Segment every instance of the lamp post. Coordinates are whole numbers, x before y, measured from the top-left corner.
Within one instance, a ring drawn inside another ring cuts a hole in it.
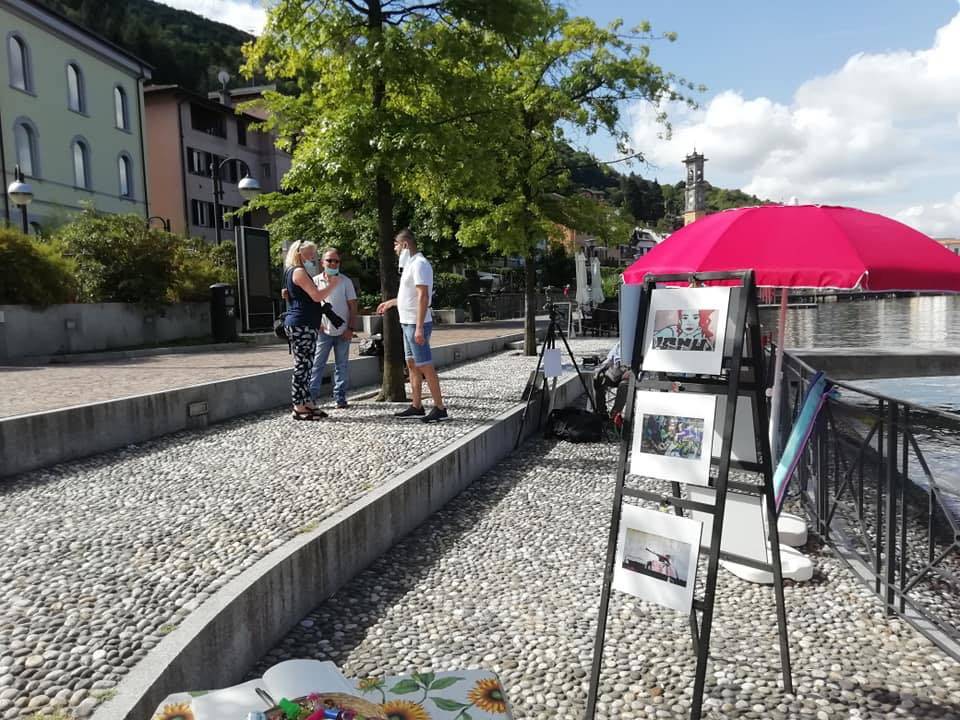
[[[238,158],[229,157],[224,159],[218,164],[210,163],[210,175],[213,182],[214,208],[215,235],[217,245],[221,244],[221,200],[223,193],[223,188],[220,173],[227,162],[234,161],[242,163],[246,169],[246,174],[239,182],[237,187],[240,194],[245,200],[251,200],[261,193],[260,183],[250,175],[250,167],[246,162]]]
[[[19,164],[16,164],[14,171],[14,179],[7,188],[7,194],[14,204],[20,207],[22,219],[22,231],[24,235],[28,234],[28,225],[27,206],[33,201],[33,193],[31,185],[25,182]]]
[[[147,218],[147,226],[151,227],[150,223],[154,220],[160,220],[162,224],[165,231],[169,233],[171,232],[171,222],[169,218],[165,218],[161,216],[152,216]]]

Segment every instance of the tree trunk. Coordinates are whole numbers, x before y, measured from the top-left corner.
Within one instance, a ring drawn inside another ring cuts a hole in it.
[[[392,183],[382,172],[378,170],[375,181],[378,227],[378,248],[382,300],[395,299],[398,289],[397,257],[394,251],[393,206]],[[406,401],[403,373],[404,359],[402,349],[402,338],[397,309],[393,308],[385,313],[382,325],[384,357],[381,391],[377,397],[377,401],[402,402]],[[382,34],[383,15],[381,2],[377,1],[369,2],[368,28],[372,40],[379,40]],[[383,109],[386,93],[386,82],[378,72],[373,78],[373,107],[375,114],[379,115]],[[373,47],[382,47],[383,43],[373,42]]]
[[[538,300],[536,292],[536,278],[535,253],[531,250],[525,259],[524,283],[525,295],[524,340],[524,354],[528,356],[537,355],[536,323],[536,316],[538,309]]]
[[[378,225],[378,238],[382,300],[388,300],[396,297],[398,289],[397,256],[394,250],[393,235],[393,202],[391,182],[378,175],[376,182]],[[402,349],[402,337],[397,308],[392,308],[384,314],[383,323],[384,371],[378,401],[401,402],[406,401],[403,372],[404,360]]]

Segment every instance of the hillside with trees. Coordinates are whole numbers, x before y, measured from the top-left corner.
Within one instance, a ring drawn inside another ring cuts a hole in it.
[[[120,2],[104,2],[100,0],[38,0],[44,5],[143,59],[154,67],[153,83],[174,83],[201,93],[218,88],[217,73],[224,68],[235,78],[239,77],[239,68],[242,62],[242,45],[254,39],[252,35],[231,26],[210,20],[188,11],[175,9],[151,0],[124,0]]]

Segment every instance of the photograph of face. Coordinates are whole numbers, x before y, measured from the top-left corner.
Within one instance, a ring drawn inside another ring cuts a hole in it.
[[[634,529],[627,529],[625,537],[626,544],[622,564],[624,569],[651,577],[686,588],[688,570],[687,561],[691,549],[689,545],[674,539]]]
[[[653,348],[659,350],[712,352],[716,346],[716,334],[715,327],[718,309],[685,309],[655,311],[654,326]]]
[[[656,288],[650,293],[649,303],[643,311],[646,317],[643,346],[642,369],[648,371],[719,375],[722,371],[724,343],[730,297],[730,287],[699,287],[695,288]]]
[[[702,418],[687,417],[670,415],[646,414],[643,418],[641,448],[641,452],[664,456],[695,460],[700,459],[703,440],[704,422]]]

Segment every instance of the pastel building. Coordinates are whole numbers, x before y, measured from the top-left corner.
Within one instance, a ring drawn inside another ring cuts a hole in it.
[[[233,96],[227,91],[206,97],[175,85],[149,86],[145,93],[147,124],[147,146],[151,161],[148,171],[151,190],[151,214],[169,218],[172,232],[200,237],[215,243],[217,236],[215,222],[219,222],[221,240],[233,240],[236,220],[222,217],[243,207],[245,202],[237,186],[247,173],[258,182],[261,192],[273,192],[279,188],[280,179],[290,166],[290,156],[276,148],[274,135],[250,128],[263,117],[254,111],[237,112]],[[265,210],[258,210],[240,215],[240,221],[247,226],[262,227],[270,220]],[[221,218],[215,218],[214,183],[210,167],[219,168]],[[258,98],[261,88],[235,91],[241,101]]]
[[[87,203],[106,212],[147,214],[147,175],[144,136],[143,82],[151,77],[151,67],[135,56],[32,0],[0,0],[0,35],[4,44],[0,59],[0,166],[4,191],[13,179],[14,166],[19,165],[35,196],[28,208],[29,226],[34,233],[67,220]],[[4,192],[1,210],[7,223],[19,226],[21,213]]]

